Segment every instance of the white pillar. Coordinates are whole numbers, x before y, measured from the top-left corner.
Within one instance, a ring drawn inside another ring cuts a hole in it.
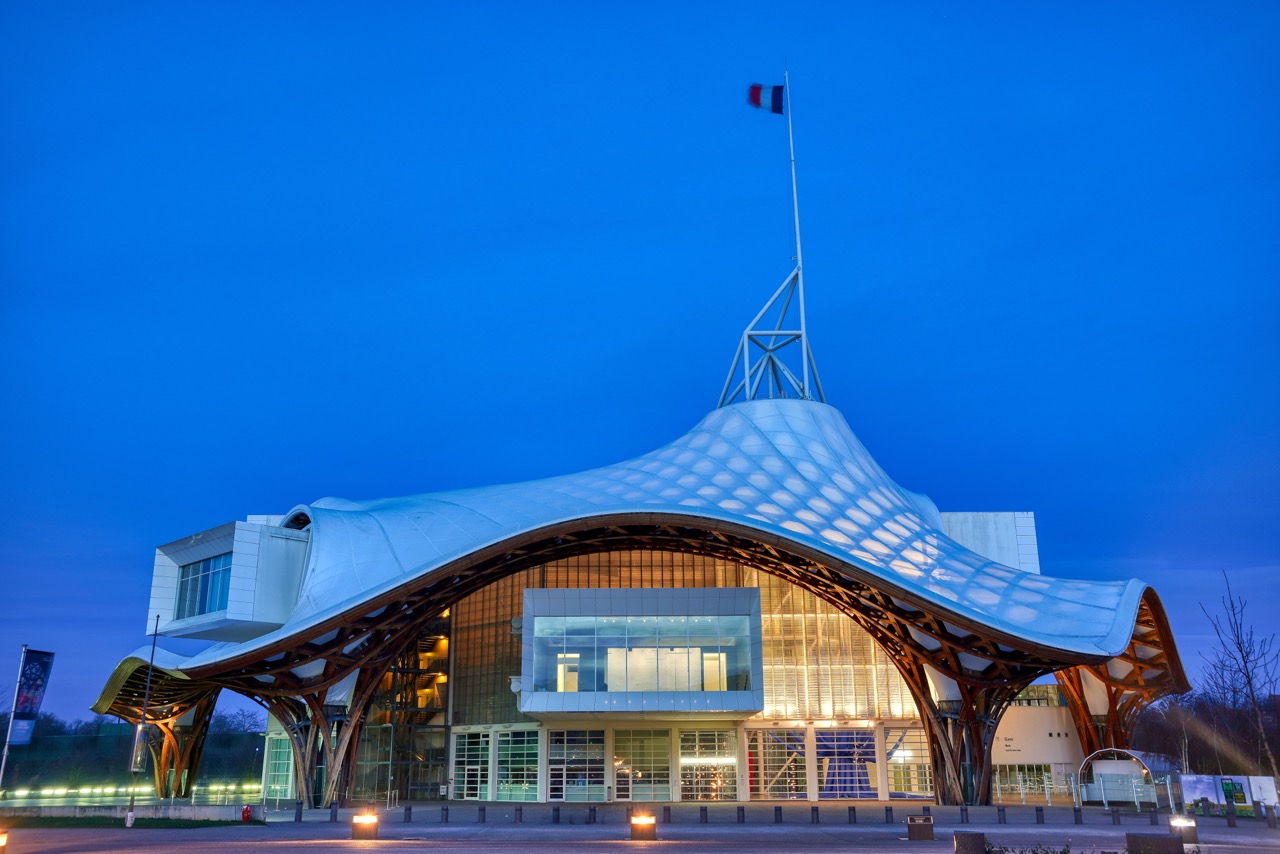
[[[875,728],[874,742],[876,757],[876,781],[878,798],[882,800],[889,800],[889,774],[885,728],[882,723],[878,723]]]
[[[539,724],[538,731],[538,764],[537,803],[547,803],[549,799],[549,738],[547,728]]]
[[[681,771],[680,732],[678,728],[672,726],[671,734],[671,801],[682,801]]]
[[[614,763],[616,756],[614,745],[614,730],[612,726],[604,726],[604,771],[605,803],[612,802],[616,795],[614,788],[616,784],[617,769]]]
[[[810,724],[805,727],[804,741],[805,759],[805,773],[807,797],[808,801],[817,801],[819,793],[819,770],[818,766],[815,727]]]
[[[486,801],[497,801],[498,765],[498,733],[497,729],[490,729],[489,734],[489,770]]]

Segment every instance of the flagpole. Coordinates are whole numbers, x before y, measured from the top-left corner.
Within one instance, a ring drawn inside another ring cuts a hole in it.
[[[0,756],[0,791],[3,791],[3,778],[8,756],[13,723],[16,711],[18,696],[28,645],[23,643],[18,673],[14,688],[13,701],[9,718],[3,752]]]
[[[787,102],[786,107],[790,161],[797,264],[795,272],[799,297],[799,308],[801,339],[807,348],[806,325],[806,315],[804,301],[803,270],[796,170],[792,124],[791,89],[789,81],[789,70],[784,70],[784,90]],[[812,396],[809,390],[809,360],[806,353],[802,358],[802,388],[805,394]]]

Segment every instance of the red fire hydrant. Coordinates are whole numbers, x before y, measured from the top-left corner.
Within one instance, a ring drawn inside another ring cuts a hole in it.
[[[242,810],[242,822],[247,823],[251,821],[251,808],[249,805],[245,805]]]

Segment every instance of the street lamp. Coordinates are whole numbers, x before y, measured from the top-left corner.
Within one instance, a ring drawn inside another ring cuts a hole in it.
[[[138,773],[145,768],[145,756],[142,752],[153,669],[160,617],[158,613],[155,618],[155,624],[152,635],[153,640],[144,693],[144,700],[141,708],[140,719],[136,729],[131,759],[132,782],[126,819],[126,827],[133,827],[135,801]]]

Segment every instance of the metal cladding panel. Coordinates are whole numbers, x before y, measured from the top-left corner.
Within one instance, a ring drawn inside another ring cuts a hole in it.
[[[754,400],[714,410],[684,436],[658,450],[616,465],[539,481],[370,501],[325,498],[304,509],[311,518],[312,552],[296,608],[282,629],[245,644],[221,644],[194,657],[187,667],[206,666],[294,634],[479,549],[551,525],[613,513],[663,513],[738,524],[816,550],[952,612],[1031,643],[1078,654],[1113,656],[1126,649],[1145,584],[1139,581],[1099,582],[1053,579],[996,563],[963,547],[942,533],[938,510],[927,497],[899,488],[870,456],[836,408],[812,400]]]

